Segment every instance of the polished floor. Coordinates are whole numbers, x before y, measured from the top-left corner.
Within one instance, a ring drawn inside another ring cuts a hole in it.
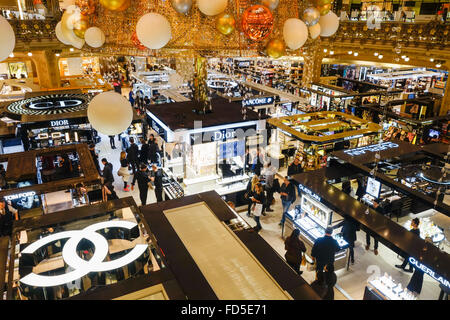
[[[335,290],[335,300],[362,300],[365,287],[368,280],[371,276],[382,275],[386,272],[396,280],[401,282],[403,287],[407,286],[412,274],[401,271],[393,266],[402,262],[402,258],[392,251],[380,243],[378,256],[374,254],[372,245],[369,251],[365,251],[365,233],[362,231],[358,231],[358,239],[355,246],[355,264],[350,266],[349,270],[341,269],[336,272],[338,278]],[[273,207],[274,211],[260,218],[263,229],[259,233],[283,258],[285,253],[283,240],[281,237],[281,228],[278,224],[281,218],[281,203],[277,194],[276,197],[276,202]],[[113,164],[113,171],[115,179],[114,186],[119,197],[133,196],[137,204],[140,205],[139,193],[137,189],[127,192],[123,191],[123,183],[121,178],[117,174],[120,165],[119,158],[122,144],[115,139],[116,149],[111,149],[108,136],[101,135],[102,141],[97,146],[100,159],[104,157]],[[440,289],[437,282],[425,274],[422,292],[418,299],[425,300],[437,300],[440,292]],[[301,268],[304,272],[302,276],[309,283],[313,282],[316,274],[312,271],[307,271],[305,266]],[[253,219],[246,216],[246,212],[238,212],[244,220],[252,227],[256,225]],[[149,190],[147,204],[156,202],[156,198],[153,190]],[[281,169],[280,175],[282,176],[285,170]],[[410,219],[406,217],[402,219]]]

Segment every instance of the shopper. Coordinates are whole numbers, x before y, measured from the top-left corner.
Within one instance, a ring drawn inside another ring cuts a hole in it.
[[[109,137],[111,149],[116,149],[115,144],[115,139],[114,141],[115,136],[114,135],[110,135],[107,137]]]
[[[345,194],[350,195],[352,190],[351,186],[351,182],[349,180],[342,182],[342,192],[347,193]]]
[[[12,230],[13,221],[15,220],[19,220],[19,218],[18,211],[8,204],[6,202],[2,197],[0,200],[0,237],[5,236],[11,236]]]
[[[329,227],[325,229],[325,236],[317,239],[314,244],[311,251],[311,255],[315,260],[317,277],[322,273],[325,266],[327,266],[327,271],[334,272],[334,267],[335,255],[340,249],[338,243],[332,236],[333,229]]]
[[[159,148],[155,138],[153,134],[151,134],[150,137],[148,144],[148,158],[150,161],[150,163],[158,163],[158,158],[157,154],[159,150]]]
[[[106,184],[112,184],[114,181],[113,171],[113,166],[110,162],[109,164],[106,158],[103,158],[101,161],[104,167],[103,168],[102,176],[103,178],[103,183]]]
[[[285,219],[285,215],[288,211],[291,205],[291,204],[295,202],[296,198],[295,190],[293,184],[289,181],[288,176],[285,176],[283,183],[281,186],[280,190],[283,212],[281,220],[279,224],[280,226],[284,225]]]
[[[96,144],[92,143],[89,146],[89,150],[93,159],[94,163],[94,164],[100,174],[100,167],[98,158],[98,154],[97,154],[95,149],[95,145]]]
[[[412,265],[409,262],[409,260],[407,256],[404,257],[404,262],[400,265],[395,265],[396,268],[399,268],[404,270],[404,271],[412,273],[414,269]],[[419,227],[420,221],[418,218],[413,218],[410,225],[411,226],[411,230],[410,231],[420,237],[420,231]],[[405,269],[407,264],[409,264],[409,269],[407,270]]]
[[[72,163],[67,154],[65,154],[60,157],[58,168],[57,166],[56,171],[56,177],[59,179],[63,179],[72,177],[73,172],[73,168]]]
[[[252,202],[252,210],[254,219],[256,223],[255,231],[258,232],[262,229],[262,227],[260,223],[260,218],[261,214],[265,215],[263,211],[264,207],[265,199],[264,189],[261,183],[257,183],[255,187],[255,189],[251,198],[250,199]]]
[[[366,191],[365,185],[362,177],[359,177],[357,180],[357,187],[356,194],[357,200],[359,200],[365,195]]]
[[[384,208],[384,204],[383,206],[379,204],[375,201],[373,201],[373,206],[376,212],[377,211],[379,213],[384,215],[385,213]],[[369,250],[370,248],[370,239],[371,235],[370,233],[366,231],[366,250]],[[378,242],[377,237],[376,239],[374,235],[374,254],[377,255],[378,255]]]
[[[342,227],[341,232],[343,235],[343,239],[349,243],[349,250],[351,263],[354,264],[354,248],[355,242],[357,238],[356,232],[359,230],[359,224],[355,221],[349,217],[345,216],[343,221],[334,226],[333,229],[338,229],[336,228]]]
[[[142,164],[140,166],[140,170],[135,173],[132,182],[131,190],[134,190],[134,186],[137,180],[139,189],[139,194],[142,206],[146,205],[147,198],[149,185],[150,181],[149,172],[147,166],[148,165]]]
[[[3,164],[0,164],[0,186],[1,190],[3,190],[7,188],[6,171]]]
[[[128,183],[130,175],[129,170],[129,164],[127,158],[126,152],[122,151],[120,155],[120,162],[121,166],[117,173],[118,176],[122,177],[123,183],[124,181],[124,186],[123,190],[126,192],[130,191],[129,190],[128,187]]]
[[[248,205],[247,216],[250,217],[250,211],[253,204],[252,200],[251,199],[252,196],[255,191],[256,186],[260,181],[258,177],[259,176],[254,175],[247,185],[247,190],[244,196],[248,201]]]
[[[155,195],[158,203],[163,201],[162,194],[163,190],[162,183],[162,179],[163,175],[161,170],[158,170],[157,166],[154,163],[152,166],[152,171],[150,177],[150,179],[153,183],[155,189]]]
[[[135,96],[133,91],[131,90],[130,89],[129,96],[129,101],[132,107],[134,107],[135,103]]]
[[[273,212],[273,211],[270,207],[274,198],[273,196],[274,192],[274,180],[276,172],[276,170],[270,163],[266,163],[263,170],[261,174],[264,177],[265,183],[264,187],[267,194],[265,206],[265,212]]]
[[[252,160],[252,165],[251,170],[255,175],[260,176],[261,172],[262,164],[262,155],[258,149],[254,154],[254,156]]]
[[[299,197],[301,193],[301,192],[299,188],[299,183],[293,179],[292,178],[293,175],[299,174],[303,172],[303,169],[301,164],[298,158],[295,158],[293,162],[293,163],[290,164],[287,171],[287,175],[291,180],[292,183],[296,186],[298,194]]]
[[[285,251],[286,249],[285,258],[287,263],[300,275],[304,272],[300,271],[300,267],[302,260],[302,252],[306,252],[306,248],[304,244],[299,237],[300,233],[300,229],[294,229],[289,237],[286,238],[285,243]]]
[[[112,200],[119,199],[119,198],[114,190],[114,186],[112,184],[108,183],[109,184],[103,184],[102,187],[102,198],[104,202]]]
[[[135,174],[139,164],[138,165],[139,158],[138,160],[139,154],[139,150],[138,146],[134,143],[134,138],[132,137],[129,138],[130,146],[126,149],[127,155],[127,159],[132,168],[133,174]]]
[[[140,139],[141,144],[141,148],[139,152],[139,161],[146,164],[148,163],[149,153],[149,146],[146,141],[142,136]]]

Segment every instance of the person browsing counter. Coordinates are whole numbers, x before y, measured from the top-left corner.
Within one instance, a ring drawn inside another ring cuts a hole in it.
[[[405,258],[403,263],[400,265],[395,265],[396,268],[399,268],[403,270],[404,271],[411,273],[414,271],[414,267],[409,263],[409,261],[408,257],[403,257]],[[411,222],[411,228],[410,232],[414,233],[415,234],[419,237],[420,237],[420,231],[419,227],[420,221],[418,218],[414,218]],[[409,264],[409,269],[407,270],[405,269],[407,264]]]
[[[319,278],[326,265],[328,271],[333,272],[334,268],[335,254],[341,249],[338,243],[332,236],[333,229],[329,227],[325,231],[325,235],[315,241],[311,251],[311,255],[314,259],[316,264],[316,273]]]
[[[158,203],[163,201],[162,194],[163,190],[162,181],[162,175],[163,177],[161,170],[158,170],[157,166],[154,163],[152,166],[152,170],[150,175],[150,179],[153,183],[155,188],[155,195]]]
[[[334,226],[333,229],[337,228],[342,227],[341,231],[343,235],[343,239],[349,243],[349,251],[350,255],[351,263],[354,264],[354,245],[357,238],[356,232],[359,230],[359,224],[355,221],[351,219],[346,216],[343,221]]]
[[[260,218],[261,214],[265,215],[263,211],[264,207],[265,199],[264,189],[261,183],[257,183],[255,187],[255,190],[250,198],[252,202],[252,210],[254,218],[254,219],[256,223],[255,231],[258,232],[262,229],[262,227],[260,223]]]
[[[295,190],[293,184],[289,181],[288,176],[285,176],[283,183],[280,188],[280,193],[282,204],[283,212],[281,220],[279,224],[281,226],[284,224],[285,220],[285,215],[288,211],[291,205],[291,204],[295,202],[296,198]]]
[[[149,172],[147,166],[148,165],[142,164],[140,166],[140,170],[135,173],[131,184],[131,188],[132,192],[134,190],[134,186],[136,182],[137,181],[139,189],[139,194],[142,206],[146,205],[147,198],[149,185],[150,181]]]
[[[285,251],[286,249],[285,258],[287,263],[300,275],[304,272],[300,271],[300,267],[302,260],[302,253],[306,252],[306,248],[304,244],[299,237],[300,233],[300,229],[294,229],[289,237],[286,238],[285,243]]]

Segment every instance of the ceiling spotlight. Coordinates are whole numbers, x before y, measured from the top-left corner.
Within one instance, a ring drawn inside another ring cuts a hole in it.
[[[404,59],[406,62],[410,60],[410,58],[409,57],[405,57]]]
[[[430,62],[434,62],[434,58],[430,58]]]
[[[28,52],[28,54],[27,55],[31,57],[32,56],[32,52]]]
[[[74,48],[70,48],[70,51],[73,52],[74,50]]]
[[[353,52],[352,51],[348,51],[348,53],[350,56]]]
[[[14,56],[14,53],[10,53],[9,56],[11,58],[15,57]]]
[[[354,52],[354,56],[358,56],[358,52]]]
[[[405,59],[406,55],[402,55],[401,58],[404,59]]]
[[[325,47],[323,50],[324,54],[325,53],[328,51]]]
[[[379,54],[381,55],[378,55],[378,58],[381,59],[383,58],[383,55]]]
[[[55,53],[55,56],[59,57],[61,55],[59,53]]]
[[[379,54],[380,53],[376,52],[375,51],[374,56],[378,56]]]
[[[334,53],[335,52],[331,50],[330,53],[330,55],[333,55]]]
[[[439,64],[438,62],[436,65],[437,68],[440,68],[441,66],[440,62]]]

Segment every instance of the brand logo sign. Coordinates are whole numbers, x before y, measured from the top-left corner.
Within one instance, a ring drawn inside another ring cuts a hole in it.
[[[351,156],[358,156],[366,153],[367,152],[376,152],[399,147],[399,145],[395,143],[391,142],[384,142],[382,143],[358,148],[344,151],[347,154]]]
[[[44,110],[56,108],[60,108],[75,107],[82,104],[84,102],[83,101],[76,99],[72,99],[74,100],[61,100],[49,101],[35,102],[31,102],[28,106],[28,108],[38,110]]]
[[[50,121],[50,126],[53,127],[58,126],[62,126],[69,125],[69,120],[65,119],[66,120],[58,120]]]
[[[409,257],[409,262],[413,265],[439,282],[443,285],[449,288],[450,288],[450,282],[446,279],[441,276],[437,275],[434,271],[430,269],[426,266],[412,257]]]
[[[127,265],[141,256],[147,249],[147,244],[138,244],[127,254],[117,259],[109,261],[104,261],[108,253],[109,249],[108,240],[96,231],[108,228],[118,228],[131,229],[138,224],[128,221],[119,220],[117,221],[109,221],[97,223],[89,226],[81,230],[74,230],[61,232],[42,238],[26,247],[21,253],[24,254],[32,254],[39,249],[57,240],[69,238],[62,250],[62,257],[65,263],[70,266],[73,270],[62,275],[48,276],[31,273],[19,280],[24,284],[37,287],[50,287],[65,284],[81,278],[91,272],[102,272],[117,269]],[[81,258],[78,254],[76,250],[79,243],[82,239],[86,239],[94,244],[95,250],[91,259],[87,261]]]
[[[272,97],[263,97],[259,98],[255,98],[247,99],[242,101],[242,106],[244,107],[248,107],[246,106],[252,107],[266,105],[272,104],[274,102],[274,98]]]
[[[321,202],[321,197],[316,194],[306,187],[301,184],[299,184],[299,188],[300,190],[314,199],[319,202]]]
[[[4,199],[8,201],[13,200],[14,200],[26,197],[30,197],[36,195],[36,192],[32,191],[28,192],[26,192],[10,195],[4,196]]]

